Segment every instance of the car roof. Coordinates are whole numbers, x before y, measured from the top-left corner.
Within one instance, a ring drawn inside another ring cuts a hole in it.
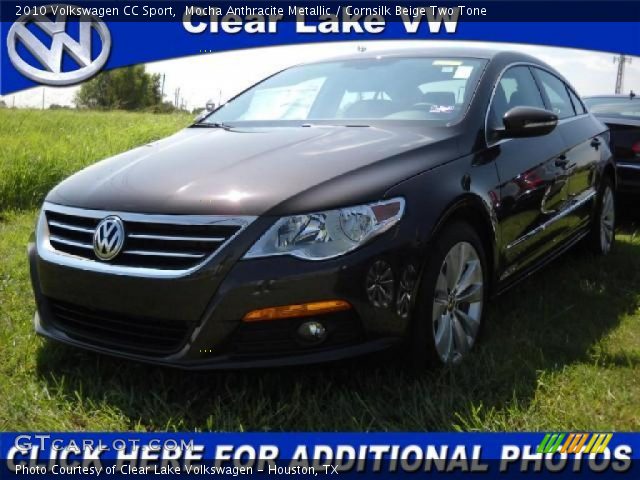
[[[384,50],[369,50],[325,58],[321,60],[308,62],[308,64],[324,63],[328,62],[364,59],[377,59],[399,57],[438,57],[461,58],[476,58],[490,60],[499,57],[506,57],[513,61],[518,61],[529,62],[545,66],[545,63],[533,57],[519,52],[513,51],[473,47],[442,47],[426,46],[417,48],[415,47]]]

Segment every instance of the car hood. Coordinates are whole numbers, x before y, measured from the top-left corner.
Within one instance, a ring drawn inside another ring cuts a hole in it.
[[[434,129],[328,126],[237,129],[213,128],[188,128],[170,137],[132,150],[100,162],[77,173],[58,185],[46,199],[54,203],[91,209],[153,213],[249,215],[277,214],[349,204],[381,195],[394,184],[419,171],[423,171],[444,160],[442,155],[403,158],[409,152],[415,152],[428,146],[454,140],[447,128]],[[354,175],[359,179],[345,188],[332,188]],[[378,173],[372,171],[378,164],[381,168]]]

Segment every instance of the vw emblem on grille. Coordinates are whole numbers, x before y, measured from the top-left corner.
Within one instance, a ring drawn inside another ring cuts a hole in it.
[[[38,7],[38,13],[23,15],[11,27],[7,36],[7,45],[9,58],[17,70],[30,79],[47,85],[68,85],[80,82],[96,74],[105,64],[108,58],[111,46],[111,36],[106,24],[93,15],[70,15],[79,25],[79,37],[77,41],[67,33],[68,19],[66,9],[72,10],[74,6],[61,4]],[[101,41],[99,54],[93,59],[92,44],[92,33],[95,29]],[[28,27],[32,22],[51,40],[43,42]],[[75,63],[75,68],[63,69],[63,53],[70,56]],[[22,56],[26,54],[17,48],[20,44],[34,57],[29,62]],[[34,58],[39,65],[34,67]],[[48,16],[55,16],[55,20],[51,20]]]
[[[108,261],[116,257],[120,252],[123,246],[125,238],[124,224],[120,218],[116,216],[110,216],[103,219],[98,225],[95,231],[93,239],[93,248],[96,255],[99,259]]]

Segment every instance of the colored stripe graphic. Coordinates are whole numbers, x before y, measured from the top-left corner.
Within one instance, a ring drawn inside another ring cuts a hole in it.
[[[604,453],[613,436],[613,433],[572,433],[568,434],[562,433],[547,433],[541,443],[537,446],[536,453],[541,454],[552,454],[558,452],[565,454],[599,454]]]

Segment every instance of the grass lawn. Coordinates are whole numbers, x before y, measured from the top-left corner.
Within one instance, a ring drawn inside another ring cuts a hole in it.
[[[22,126],[11,148],[0,146],[0,200],[10,206],[0,213],[0,430],[416,430],[640,430],[640,238],[632,221],[627,221],[619,234],[617,249],[608,259],[595,258],[579,247],[491,304],[483,339],[471,358],[458,368],[417,374],[405,371],[392,353],[326,366],[242,372],[191,373],[122,361],[47,342],[34,335],[31,323],[34,307],[29,284],[25,248],[37,214],[32,208],[17,209],[41,201],[42,186],[54,178],[42,171],[45,165],[62,163],[61,175],[110,153],[170,132],[183,124],[182,120],[146,115],[54,113],[63,117],[33,117],[42,122],[67,122],[101,139],[102,147],[91,145],[91,155],[83,157],[79,152],[69,164],[59,143],[71,142],[79,148],[80,141],[61,126],[59,138],[49,135],[50,148],[59,155],[40,159],[39,168],[28,166],[29,148],[41,149],[43,142],[22,137],[31,127]],[[5,176],[18,173],[7,153],[21,149],[23,174],[39,183],[27,196]],[[120,119],[132,133],[127,141],[113,133]],[[0,111],[0,143],[10,134],[4,122],[7,112]],[[103,122],[113,135],[109,140],[98,134]]]
[[[39,206],[44,194],[68,175],[98,160],[166,136],[189,124],[193,117],[184,114],[170,115],[157,115],[142,113],[116,112],[79,112],[60,110],[24,110],[0,109],[0,211],[9,208],[26,208]]]

